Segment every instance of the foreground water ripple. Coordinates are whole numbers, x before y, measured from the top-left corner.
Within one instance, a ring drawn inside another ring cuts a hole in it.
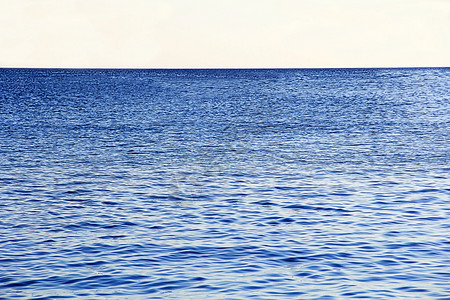
[[[449,208],[450,72],[448,68],[429,69],[246,70],[54,70],[0,69],[0,299],[424,299],[450,299],[450,265]]]

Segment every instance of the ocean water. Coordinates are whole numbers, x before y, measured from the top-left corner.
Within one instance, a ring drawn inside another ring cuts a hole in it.
[[[144,70],[90,70],[0,69],[0,299],[402,299],[450,299],[450,146],[450,68],[425,68],[420,69]]]

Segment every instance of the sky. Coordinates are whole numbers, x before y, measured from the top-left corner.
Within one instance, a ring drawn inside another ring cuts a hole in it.
[[[387,67],[450,67],[450,0],[0,0],[0,67],[91,68],[292,68]]]

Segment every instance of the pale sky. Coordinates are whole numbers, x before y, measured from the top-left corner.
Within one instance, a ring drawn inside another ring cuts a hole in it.
[[[348,67],[391,67],[450,66],[450,0],[0,0],[0,67],[49,67],[134,68],[234,68],[289,67],[293,68]]]

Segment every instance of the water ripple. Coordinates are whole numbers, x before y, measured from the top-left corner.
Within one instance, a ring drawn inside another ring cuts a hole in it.
[[[0,70],[0,299],[371,299],[448,299],[450,241],[448,237],[449,171],[449,68],[439,69],[278,70]]]

